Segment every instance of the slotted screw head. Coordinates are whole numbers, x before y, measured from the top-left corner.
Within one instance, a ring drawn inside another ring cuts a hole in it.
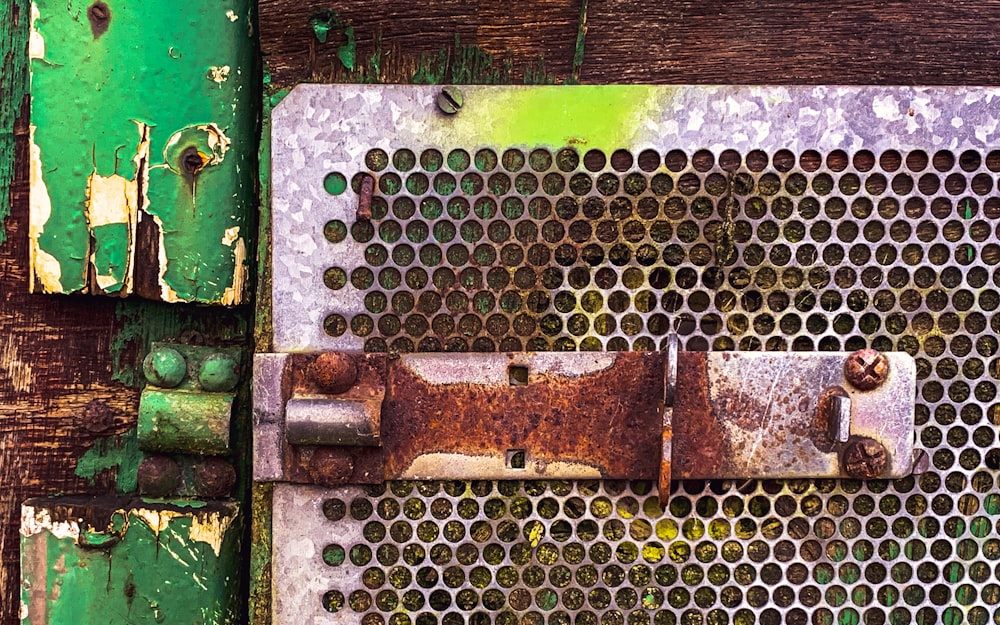
[[[846,360],[844,370],[847,381],[858,390],[867,391],[875,389],[885,381],[889,371],[889,362],[885,355],[875,349],[867,348],[852,353]]]
[[[883,445],[871,438],[857,438],[849,442],[843,450],[841,460],[843,469],[850,477],[858,479],[871,479],[876,478],[883,474],[888,464],[888,455]]]
[[[462,92],[458,87],[452,86],[445,86],[438,95],[435,101],[440,111],[448,115],[452,115],[458,112],[462,108],[464,101],[464,97]]]

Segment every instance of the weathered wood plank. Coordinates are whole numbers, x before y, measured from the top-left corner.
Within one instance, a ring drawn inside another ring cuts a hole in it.
[[[994,58],[994,34],[1000,24],[1000,3],[938,0],[916,4],[897,1],[874,4],[858,0],[835,3],[796,3],[793,7],[779,0],[647,2],[612,1],[588,5],[586,49],[580,80],[586,83],[682,83],[943,84],[995,84],[1000,82],[1000,68]],[[341,23],[353,26],[359,63],[370,57],[378,44],[393,51],[382,63],[383,80],[409,83],[419,55],[434,55],[453,46],[455,36],[499,57],[509,54],[516,81],[544,55],[546,69],[560,82],[570,75],[580,14],[580,1],[550,0],[524,5],[487,1],[438,0],[426,3],[382,3],[367,0],[336,6]],[[331,29],[326,44],[318,41],[309,20],[332,5],[314,0],[260,0],[261,47],[275,87],[287,88],[301,81],[329,81],[345,77],[336,51],[347,42],[343,30]]]

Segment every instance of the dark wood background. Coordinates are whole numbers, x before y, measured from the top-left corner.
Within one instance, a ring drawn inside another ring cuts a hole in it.
[[[580,0],[526,2],[455,0],[386,3],[370,0],[335,3],[310,0],[261,0],[259,34],[272,92],[305,81],[354,80],[408,82],[420,65],[443,54],[448,68],[443,81],[459,78],[561,83],[574,76],[574,58],[583,21],[586,27],[584,54],[576,72],[582,83],[637,83],[1000,84],[1000,1],[875,2],[851,0],[836,3],[764,1],[589,2],[582,21]],[[27,30],[27,1],[16,0],[10,5],[19,22],[0,27],[0,203],[9,202],[12,214],[6,220],[7,242],[0,246],[0,575],[0,625],[15,625],[18,607],[18,503],[27,497],[55,493],[112,492],[113,474],[103,475],[93,485],[73,475],[77,460],[96,440],[134,428],[139,390],[112,380],[113,353],[130,358],[143,341],[193,326],[207,334],[246,335],[249,312],[222,314],[202,308],[152,306],[103,298],[32,296],[27,294],[27,109],[21,98]],[[336,55],[347,42],[345,26],[353,27],[357,43],[357,66],[352,72]],[[330,17],[332,10],[338,19],[326,43],[318,42],[309,19]],[[3,139],[18,139],[13,184],[6,193],[10,154],[2,149]],[[484,68],[484,53],[492,56],[494,71]]]

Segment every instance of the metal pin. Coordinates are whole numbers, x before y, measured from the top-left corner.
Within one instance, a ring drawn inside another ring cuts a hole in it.
[[[361,180],[360,187],[360,195],[358,207],[356,213],[356,219],[359,221],[367,221],[371,219],[371,202],[374,189],[374,180],[372,176],[368,175],[364,175]]]

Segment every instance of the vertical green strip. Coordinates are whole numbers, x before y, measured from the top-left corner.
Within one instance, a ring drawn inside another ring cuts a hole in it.
[[[165,0],[37,0],[31,44],[33,151],[37,159],[32,205],[35,275],[45,291],[131,294],[163,300],[234,304],[246,301],[250,263],[253,253],[257,108],[251,0],[193,0],[181,6]]]
[[[28,35],[28,25],[30,17],[29,2],[25,0],[4,0],[0,5],[0,245],[6,241],[5,219],[9,216],[11,203],[10,188],[14,173],[15,142],[14,137],[14,125],[27,89],[27,61],[26,46]]]

